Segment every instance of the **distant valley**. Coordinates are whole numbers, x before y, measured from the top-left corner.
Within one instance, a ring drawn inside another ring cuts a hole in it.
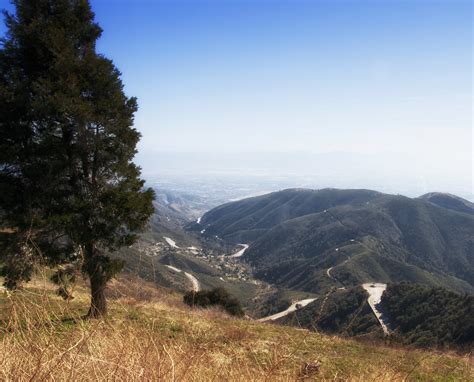
[[[159,285],[183,291],[196,287],[196,282],[202,290],[217,287],[226,288],[241,301],[248,316],[258,319],[274,321],[353,336],[370,333],[379,337],[384,336],[361,284],[379,283],[390,286],[402,282],[450,291],[460,296],[464,293],[471,295],[474,291],[474,209],[471,202],[450,194],[431,193],[415,198],[386,194],[371,190],[309,189],[287,189],[280,191],[229,202],[216,206],[216,202],[191,192],[158,190],[150,228],[136,245],[117,254],[127,261],[128,270]],[[417,333],[411,336],[419,343],[429,341],[442,343],[441,339],[425,338]]]

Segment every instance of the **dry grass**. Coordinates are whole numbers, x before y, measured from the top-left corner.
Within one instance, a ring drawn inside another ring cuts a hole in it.
[[[133,280],[122,279],[111,284],[109,315],[107,320],[82,321],[80,317],[86,312],[88,305],[87,289],[83,286],[77,287],[75,300],[65,302],[55,295],[50,285],[37,281],[21,292],[10,295],[0,292],[0,380],[13,381],[31,380],[36,381],[51,380],[86,381],[106,380],[225,381],[326,380],[382,381],[423,380],[429,381],[438,380],[466,381],[474,379],[471,358],[454,354],[387,348],[285,327],[231,318],[217,310],[191,310],[182,304],[179,295]]]

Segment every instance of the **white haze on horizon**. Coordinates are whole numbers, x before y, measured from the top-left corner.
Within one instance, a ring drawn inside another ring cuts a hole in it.
[[[440,154],[435,163],[433,159],[409,153],[397,153],[363,154],[339,151],[323,153],[302,152],[176,152],[140,152],[137,157],[137,163],[143,167],[143,175],[147,181],[158,182],[173,179],[183,184],[198,180],[214,186],[227,181],[233,183],[238,181],[244,185],[250,185],[252,190],[260,191],[257,185],[262,184],[262,191],[273,191],[283,188],[301,187],[312,188],[365,188],[393,194],[399,194],[414,197],[430,192],[446,192],[474,201],[472,182],[472,158],[460,155],[444,159]],[[273,188],[267,189],[270,181]]]

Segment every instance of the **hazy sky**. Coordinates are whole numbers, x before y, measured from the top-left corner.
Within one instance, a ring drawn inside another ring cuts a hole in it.
[[[112,59],[122,72],[127,94],[138,97],[140,109],[136,117],[136,125],[143,135],[137,160],[147,173],[159,173],[172,163],[159,159],[175,157],[182,159],[175,162],[186,166],[186,158],[207,157],[204,166],[235,166],[239,156],[254,157],[249,165],[256,168],[268,166],[269,161],[260,163],[257,153],[264,151],[291,160],[293,153],[308,155],[330,153],[326,158],[333,158],[342,153],[340,166],[344,167],[344,158],[360,158],[362,169],[365,161],[390,176],[411,179],[429,178],[441,187],[447,178],[445,190],[472,193],[472,5],[470,1],[447,0],[443,1],[408,0],[404,1],[289,1],[199,1],[91,0],[97,20],[104,30],[97,49]],[[318,164],[330,170],[334,159]],[[296,161],[294,171],[301,171],[301,161]]]

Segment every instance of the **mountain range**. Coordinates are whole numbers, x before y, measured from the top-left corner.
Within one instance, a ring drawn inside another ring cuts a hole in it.
[[[246,243],[250,245],[242,258],[253,267],[256,277],[283,288],[319,293],[332,288],[346,288],[366,282],[381,282],[385,283],[405,281],[433,286],[439,286],[459,292],[474,292],[474,205],[468,201],[450,194],[432,193],[416,198],[386,194],[371,190],[309,189],[288,189],[221,205],[204,214],[199,223],[188,224],[188,230],[201,232],[204,237],[217,237],[228,243]]]

